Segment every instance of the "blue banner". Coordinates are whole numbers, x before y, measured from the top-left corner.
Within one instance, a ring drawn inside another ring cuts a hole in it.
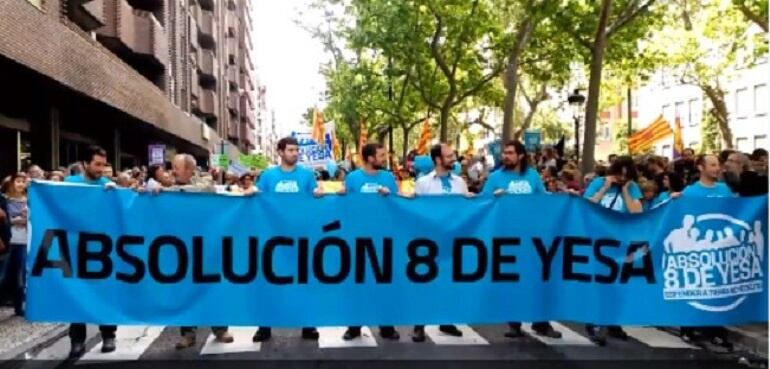
[[[726,325],[768,320],[766,247],[768,199],[679,199],[643,215],[628,215],[609,211],[580,198],[561,195],[484,197],[431,197],[412,199],[366,195],[331,196],[317,199],[302,195],[260,194],[248,198],[186,193],[139,194],[128,190],[107,190],[92,187],[33,183],[30,189],[31,238],[28,262],[27,319],[38,321],[73,321],[116,324],[286,326],[389,325],[557,320],[630,325]]]

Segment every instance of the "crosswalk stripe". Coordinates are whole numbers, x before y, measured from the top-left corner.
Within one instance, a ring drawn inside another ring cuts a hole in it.
[[[261,350],[261,343],[252,341],[252,338],[258,327],[238,327],[236,328],[231,328],[227,331],[233,335],[234,341],[231,343],[222,343],[215,341],[215,334],[209,334],[206,342],[199,355],[225,354],[232,353],[257,352]]]
[[[540,336],[534,332],[531,324],[523,324],[522,329],[534,338],[543,343],[550,346],[595,346],[589,339],[567,327],[557,322],[550,322],[553,329],[562,333],[562,338],[558,339]]]
[[[654,328],[636,327],[624,327],[624,329],[629,336],[643,343],[648,346],[655,348],[695,349],[699,349],[697,347],[684,342],[681,338]]]
[[[459,330],[464,334],[460,337],[455,337],[444,333],[439,330],[439,326],[425,326],[425,334],[437,345],[490,345],[487,341],[475,331],[467,325],[456,325]]]
[[[324,327],[318,328],[319,336],[318,344],[320,349],[331,348],[371,347],[377,347],[377,342],[370,328],[364,325],[361,329],[361,336],[355,339],[346,342],[342,337],[347,329],[347,327]]]
[[[80,359],[80,362],[117,361],[130,361],[137,360],[145,351],[160,335],[165,327],[163,326],[121,326],[116,333],[116,351],[109,353],[101,353],[102,343],[99,344],[94,347]]]

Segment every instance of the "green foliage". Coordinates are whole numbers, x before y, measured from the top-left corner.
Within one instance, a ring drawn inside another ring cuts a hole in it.
[[[708,112],[704,112],[703,117],[704,117],[701,126],[701,142],[699,150],[700,154],[712,153],[720,151],[722,148],[721,137],[720,137],[717,119],[712,114],[708,114]]]

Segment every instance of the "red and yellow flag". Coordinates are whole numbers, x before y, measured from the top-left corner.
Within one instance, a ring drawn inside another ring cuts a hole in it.
[[[423,155],[427,154],[429,145],[432,138],[431,135],[429,120],[426,118],[423,123],[421,133],[418,142],[417,147],[417,151],[418,155]]]
[[[340,160],[342,160],[341,146],[337,138],[336,133],[336,128],[332,133],[332,152],[333,158],[335,161]]]
[[[314,109],[313,116],[313,124],[311,136],[313,140],[321,146],[325,146],[325,139],[324,141],[325,135],[324,128],[323,113],[317,110],[319,109]]]
[[[681,157],[684,150],[684,147],[682,135],[681,121],[678,116],[675,121],[674,134],[673,157],[675,160]]]
[[[628,146],[631,153],[637,153],[645,150],[658,141],[672,134],[673,132],[672,128],[662,115],[661,115],[647,127],[636,133],[629,138]]]

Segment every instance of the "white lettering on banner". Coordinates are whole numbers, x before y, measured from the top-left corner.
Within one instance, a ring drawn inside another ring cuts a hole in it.
[[[681,227],[671,230],[663,242],[664,250],[662,269],[664,284],[664,300],[690,300],[689,304],[697,309],[715,312],[729,311],[738,306],[745,295],[763,292],[763,281],[762,264],[764,256],[764,238],[761,221],[755,220],[752,228],[747,222],[722,214],[707,214],[696,217],[687,214],[683,219]],[[736,299],[726,304],[714,305],[707,305],[697,300],[714,300],[727,298]]]

